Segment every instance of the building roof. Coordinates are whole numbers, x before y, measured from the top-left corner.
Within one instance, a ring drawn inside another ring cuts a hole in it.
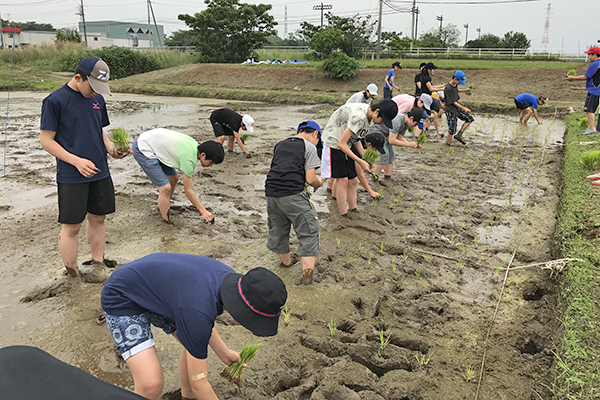
[[[20,33],[22,29],[18,28],[2,27],[2,32],[15,33]]]

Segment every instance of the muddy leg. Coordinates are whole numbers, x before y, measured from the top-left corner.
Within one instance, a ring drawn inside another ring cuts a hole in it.
[[[88,213],[87,216],[87,237],[91,250],[92,260],[100,261],[101,263],[104,259],[105,247],[105,215],[96,215]]]
[[[171,199],[173,195],[178,182],[178,175],[169,175],[168,177],[171,187],[171,189],[169,195],[169,199]]]
[[[302,270],[303,274],[302,277],[302,283],[306,285],[307,284],[311,284],[313,280],[314,270],[315,265],[316,261],[316,256],[312,256],[308,257],[302,257]]]
[[[346,197],[348,205],[348,209],[353,210],[357,208],[357,189],[358,179],[354,178],[347,181],[348,182],[347,189],[347,193]]]
[[[59,235],[58,244],[60,254],[63,262],[70,276],[79,276],[79,271],[77,263],[78,239],[78,234],[81,227],[82,223],[77,224],[62,224],[61,230]]]
[[[340,215],[344,215],[347,214],[348,210],[347,197],[349,182],[348,178],[336,178],[334,184],[334,191],[337,202],[338,208]]]
[[[381,172],[384,168],[384,165],[382,164],[375,164],[373,167],[373,173],[378,176],[379,176]],[[358,173],[358,170],[357,171]]]
[[[171,189],[171,184],[166,184],[166,185],[158,187],[159,194],[158,199],[158,205],[162,218],[166,221],[170,221],[168,214],[169,209],[170,211],[170,196],[172,192]]]

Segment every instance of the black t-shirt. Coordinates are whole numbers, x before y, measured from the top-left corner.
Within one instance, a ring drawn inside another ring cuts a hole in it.
[[[25,399],[46,400],[61,400],[74,399],[97,400],[141,400],[145,398],[101,380],[80,369],[65,363],[38,348],[26,346],[11,346],[0,349],[0,397],[4,400],[21,400]]]
[[[431,92],[427,86],[427,83],[432,81],[430,76],[423,73],[422,72],[420,80],[421,84],[421,93],[419,94],[427,94],[431,95]]]
[[[220,122],[223,127],[228,129],[239,133],[241,128],[242,120],[243,116],[230,109],[226,108],[221,108],[213,111],[210,117],[211,121],[216,121]]]
[[[460,98],[458,90],[458,86],[454,86],[450,84],[446,84],[444,91],[444,95],[446,106],[446,112],[450,112],[456,114],[460,111],[455,104]]]
[[[421,81],[421,77],[422,75],[420,71],[417,75],[416,74],[414,79],[415,87],[415,97],[419,97],[421,93],[421,90],[417,84],[418,83]]]
[[[269,197],[283,197],[293,195],[303,191],[305,183],[305,140],[299,137],[291,137],[280,142],[275,146],[270,171],[268,172],[265,184],[265,194]]]

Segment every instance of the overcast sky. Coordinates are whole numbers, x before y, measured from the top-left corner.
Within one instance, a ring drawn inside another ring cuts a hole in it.
[[[476,28],[481,28],[481,33],[490,33],[501,36],[508,31],[517,31],[525,33],[531,41],[531,49],[541,49],[547,11],[548,1],[486,0],[416,0],[420,12],[418,28],[419,35],[440,25],[435,16],[443,16],[444,25],[450,23],[457,25],[461,31],[461,45],[465,38],[464,23],[469,25],[468,38],[477,38]],[[550,16],[548,48],[553,51],[582,51],[600,39],[600,29],[597,21],[600,14],[600,2],[596,0],[555,0],[552,4]],[[76,13],[81,0],[0,0],[0,12],[3,19],[50,23],[57,27],[76,28],[80,18]],[[145,23],[148,15],[146,0],[83,0],[87,21],[112,20]],[[313,10],[313,6],[321,3],[314,0],[277,0],[267,1],[241,0],[250,3],[270,3],[273,7],[271,12],[278,23],[279,36],[284,37],[284,11],[287,4],[288,33],[294,32],[303,20],[320,25],[320,11]],[[176,30],[187,28],[185,24],[177,20],[177,14],[191,14],[202,11],[206,7],[203,1],[193,0],[158,0],[152,2],[157,22],[165,26],[165,33],[169,34]],[[349,16],[358,13],[362,16],[371,15],[377,18],[379,0],[348,0],[340,1],[330,0],[323,3],[333,5],[332,13],[342,16]],[[384,4],[383,31],[400,31],[407,35],[411,33],[411,14],[394,11]],[[385,0],[399,10],[412,7],[412,0]],[[490,3],[495,2],[500,4],[457,4],[456,3]]]

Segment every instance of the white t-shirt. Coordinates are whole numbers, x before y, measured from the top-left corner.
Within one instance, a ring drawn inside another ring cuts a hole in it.
[[[371,124],[367,117],[369,105],[361,103],[352,103],[341,106],[333,113],[323,130],[322,139],[323,143],[329,147],[339,150],[338,142],[346,128],[349,128],[353,133],[348,143],[350,147],[356,142],[366,136]]]
[[[167,129],[161,128],[157,128],[143,133],[138,137],[137,144],[140,151],[143,155],[149,158],[157,159],[162,163],[172,168],[180,170],[189,177],[192,177],[193,172],[198,160],[197,158],[198,150],[197,151],[198,144],[193,138],[185,134]]]
[[[354,94],[347,100],[345,104],[360,103],[362,103],[370,105],[372,101],[372,98],[366,98],[365,95],[365,91],[361,91]]]

